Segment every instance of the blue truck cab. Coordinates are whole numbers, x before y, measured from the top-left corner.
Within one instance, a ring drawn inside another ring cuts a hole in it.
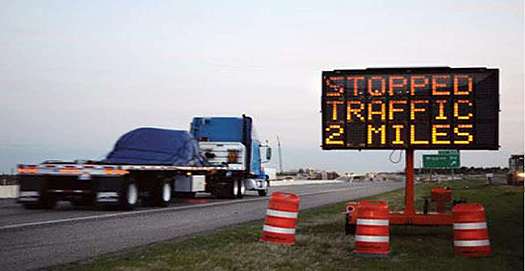
[[[220,147],[230,144],[242,144],[243,148],[242,152],[235,155],[242,160],[243,181],[239,183],[239,189],[254,190],[258,191],[260,195],[266,195],[269,187],[268,177],[262,169],[261,164],[267,162],[271,159],[271,148],[263,144],[259,140],[251,118],[244,115],[240,117],[194,117],[191,123],[190,132],[194,138],[198,140],[201,148],[205,153],[207,149]],[[228,150],[225,150],[225,156],[231,157],[231,152],[227,154]],[[262,156],[262,149],[266,150],[264,159]],[[216,158],[207,156],[208,158]]]

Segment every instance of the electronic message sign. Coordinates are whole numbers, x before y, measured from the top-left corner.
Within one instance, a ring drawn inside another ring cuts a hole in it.
[[[469,149],[498,150],[499,85],[499,70],[483,68],[457,68],[439,67],[437,68],[377,68],[361,70],[345,70],[325,71],[322,75],[322,149]]]

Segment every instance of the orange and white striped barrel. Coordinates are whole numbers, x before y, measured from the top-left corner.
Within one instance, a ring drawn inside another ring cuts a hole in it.
[[[355,250],[358,257],[388,257],[390,253],[389,238],[389,216],[387,203],[380,201],[363,201],[359,203],[359,207],[357,211],[357,226],[355,238]]]
[[[271,196],[267,210],[265,222],[261,236],[261,241],[282,244],[293,245],[294,241],[299,207],[299,197],[295,194],[280,192],[275,192]]]
[[[480,204],[470,203],[472,204],[458,204],[453,207],[453,219],[454,251],[455,255],[466,257],[485,257],[490,256],[491,252],[490,242],[489,238],[487,225],[483,206]]]

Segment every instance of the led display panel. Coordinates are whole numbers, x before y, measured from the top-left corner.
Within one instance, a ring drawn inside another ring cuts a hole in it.
[[[436,68],[372,68],[361,70],[346,70],[324,71],[322,75],[322,149],[463,149],[498,150],[499,85],[499,70],[483,68],[458,68],[438,67]]]

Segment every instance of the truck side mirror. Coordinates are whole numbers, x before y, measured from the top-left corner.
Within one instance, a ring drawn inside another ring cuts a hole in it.
[[[271,147],[267,147],[266,152],[266,160],[270,160],[271,158],[272,152]]]

